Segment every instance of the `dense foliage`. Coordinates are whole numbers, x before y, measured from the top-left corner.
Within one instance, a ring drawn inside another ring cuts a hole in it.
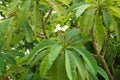
[[[120,0],[1,0],[0,3],[0,61],[0,80],[119,80],[120,74],[120,43]]]

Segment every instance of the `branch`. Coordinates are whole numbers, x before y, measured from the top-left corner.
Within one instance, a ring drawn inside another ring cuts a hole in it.
[[[46,39],[48,39],[47,35],[46,34],[46,30],[45,23],[42,16],[41,16],[41,20],[42,24],[43,33]],[[40,11],[41,15],[42,15],[42,11]]]
[[[53,9],[51,7],[51,9],[48,14],[47,17],[46,17],[44,22],[46,23],[49,18],[51,14]]]
[[[104,58],[104,56],[100,56],[101,60],[102,63],[105,70],[108,75],[110,80],[114,80],[114,79],[110,71],[106,62]]]
[[[103,52],[102,54],[104,57],[108,46],[108,42],[110,35],[110,30],[108,30],[107,35],[105,40],[105,44],[103,48]]]

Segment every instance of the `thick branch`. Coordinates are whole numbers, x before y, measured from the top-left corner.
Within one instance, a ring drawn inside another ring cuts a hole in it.
[[[102,63],[105,70],[108,75],[110,80],[114,80],[114,79],[110,71],[106,62],[104,58],[104,56],[100,56],[101,60]]]

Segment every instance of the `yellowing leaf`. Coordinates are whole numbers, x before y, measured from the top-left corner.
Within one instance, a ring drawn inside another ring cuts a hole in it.
[[[100,16],[96,16],[95,23],[94,31],[95,29],[94,35],[94,39],[95,47],[98,53],[100,53],[100,52],[102,49],[104,41],[105,35],[104,27],[102,21],[101,17]]]
[[[109,7],[111,14],[119,18],[120,18],[120,9],[115,7]]]

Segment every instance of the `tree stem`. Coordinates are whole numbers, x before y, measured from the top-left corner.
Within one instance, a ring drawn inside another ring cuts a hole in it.
[[[45,23],[43,19],[43,16],[41,16],[41,20],[42,24],[43,33],[46,39],[48,39],[47,35],[46,34],[46,28]],[[42,14],[42,11],[39,12]]]
[[[114,79],[110,71],[106,62],[104,58],[104,56],[100,56],[100,59],[106,72],[108,75],[110,80],[114,80]]]

